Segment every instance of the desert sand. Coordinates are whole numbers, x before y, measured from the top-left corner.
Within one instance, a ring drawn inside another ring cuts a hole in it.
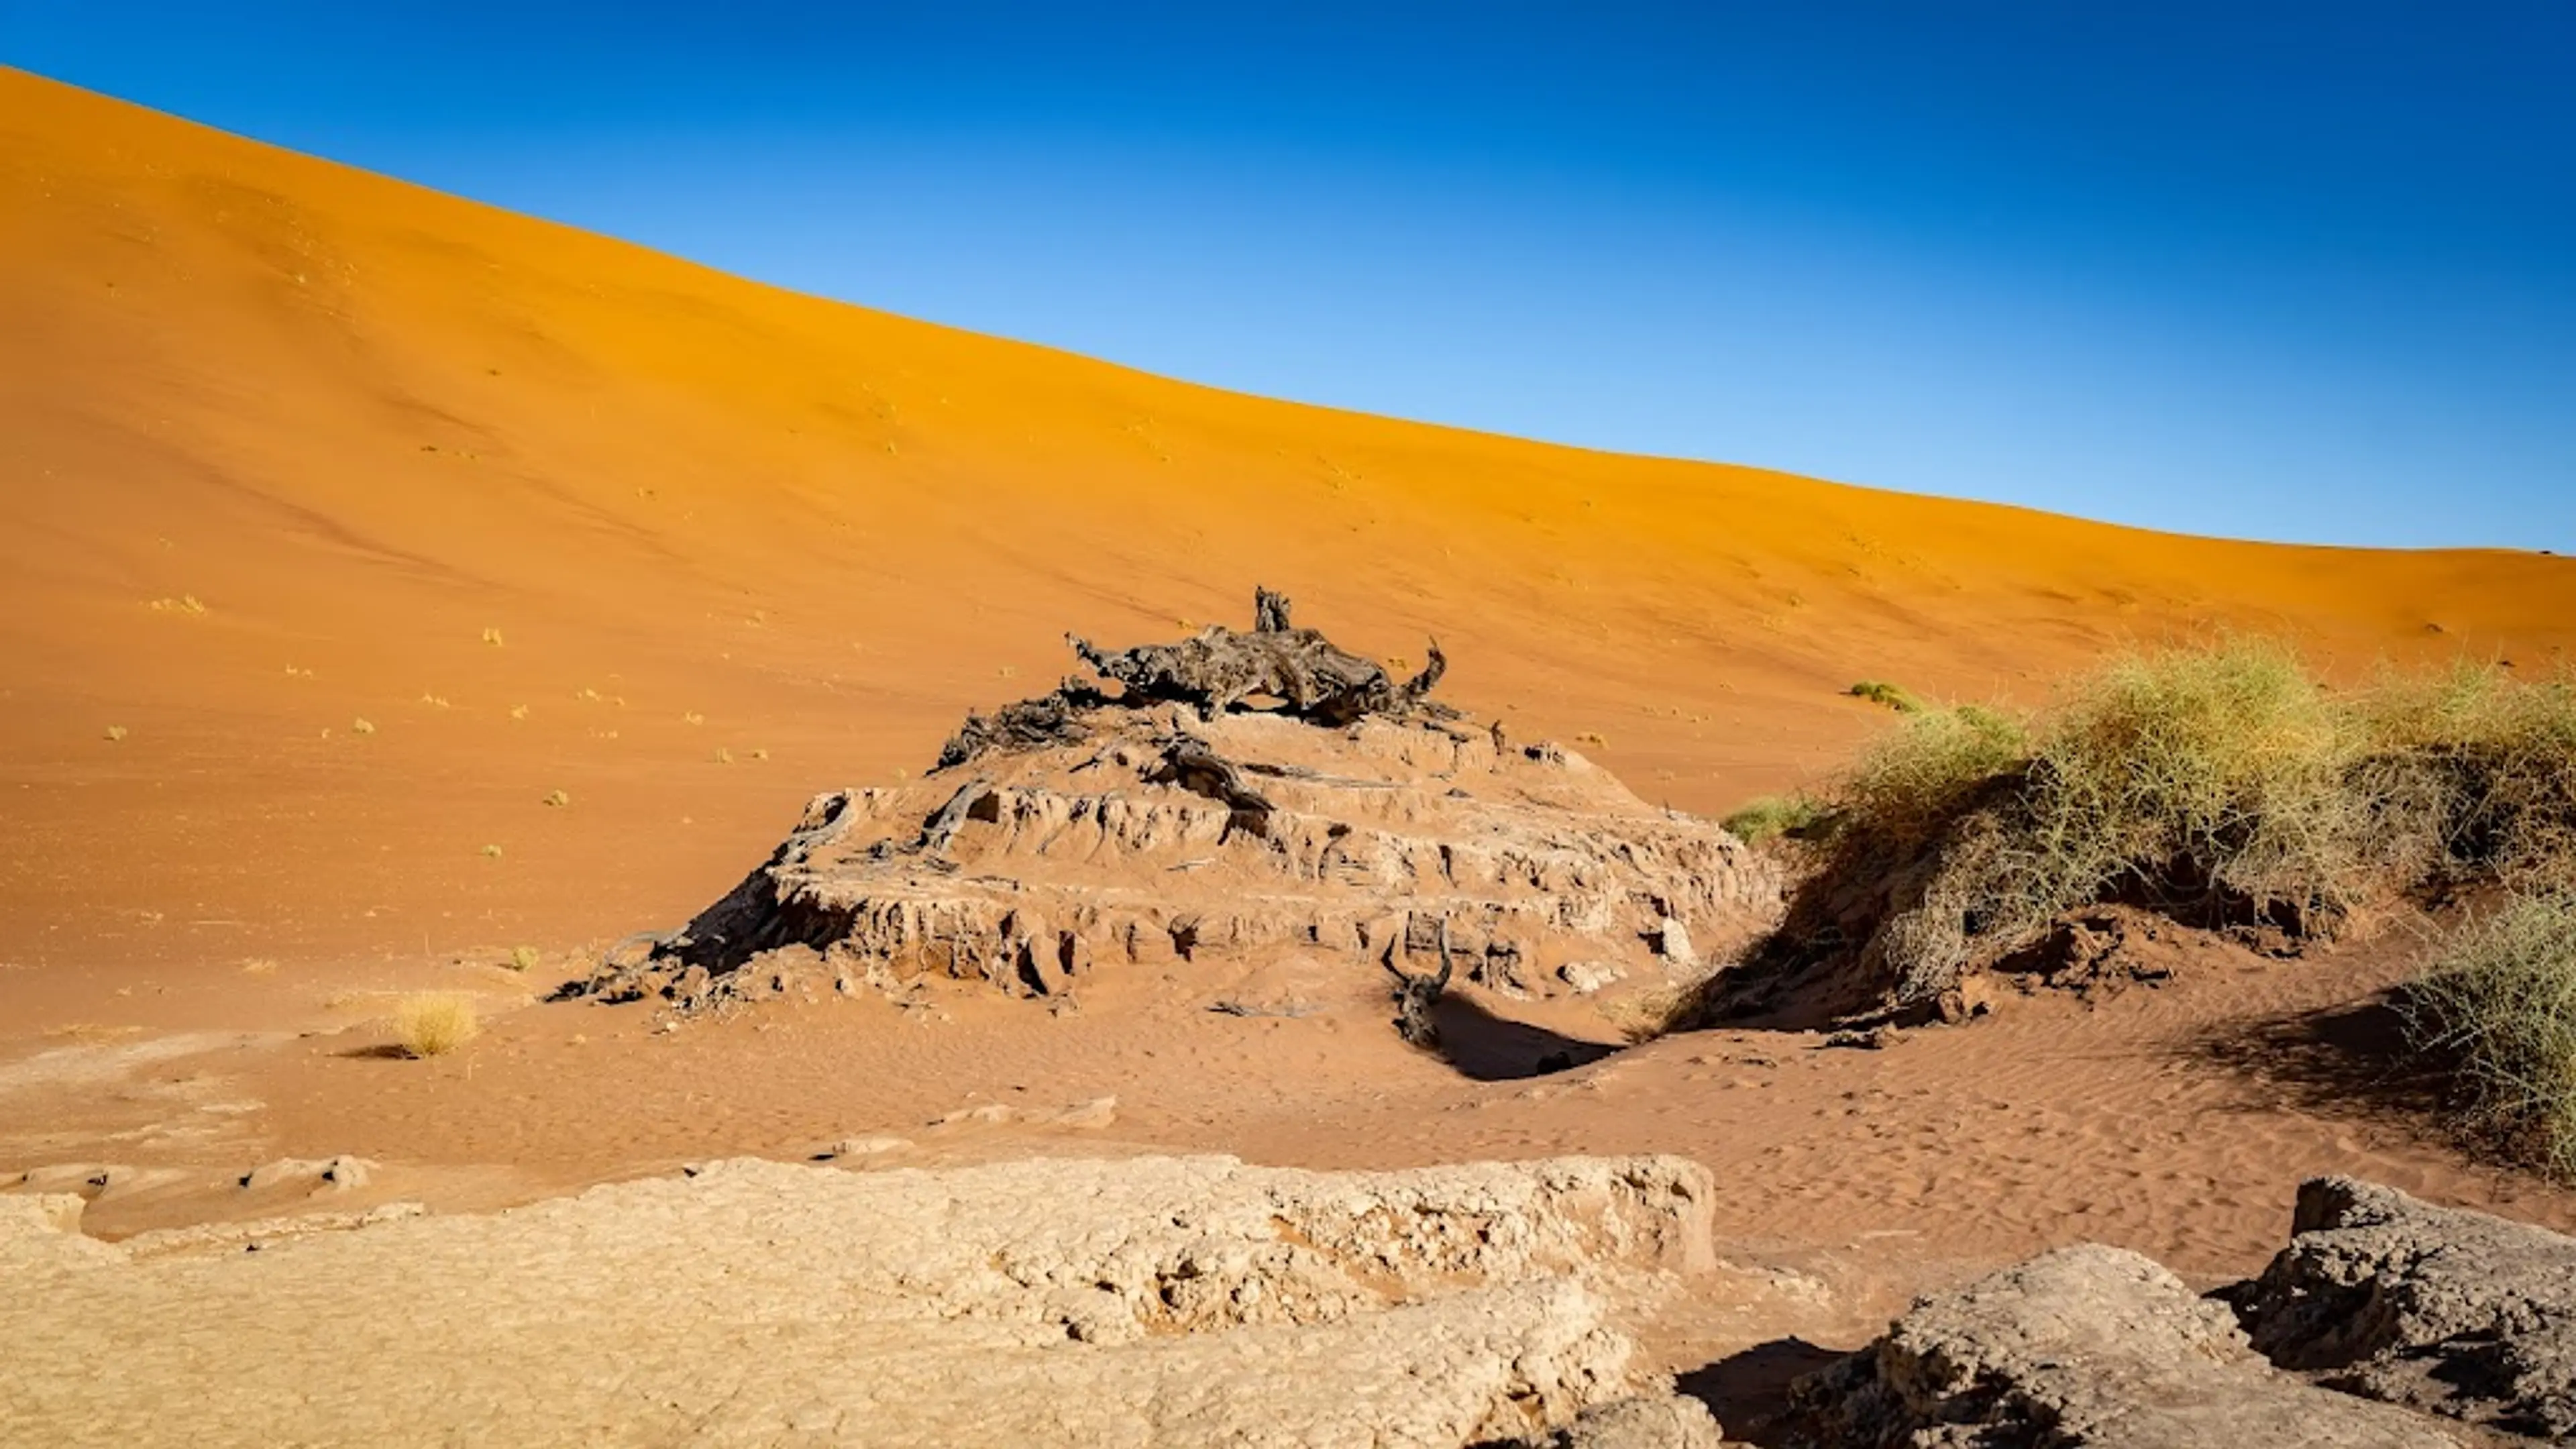
[[[1440,695],[1517,740],[1561,740],[1650,804],[1708,816],[1827,771],[1892,718],[1844,689],[1880,677],[1932,696],[2036,701],[2054,678],[2125,645],[2241,629],[2288,636],[2337,676],[2467,656],[2550,670],[2576,641],[2576,562],[2512,551],[2372,552],[2193,539],[1723,465],[1617,456],[1248,397],[761,286],[635,247],[236,138],[15,71],[0,70],[0,1031],[0,1182],[80,1196],[100,1237],[415,1201],[440,1214],[498,1209],[732,1156],[796,1160],[875,1138],[868,1169],[1217,1152],[1269,1167],[1367,1169],[1570,1155],[1677,1154],[1712,1173],[1711,1232],[1733,1265],[1824,1285],[1792,1315],[1717,1302],[1634,1325],[1642,1363],[1726,1399],[1858,1343],[1910,1296],[2076,1241],[2141,1250],[2202,1286],[2255,1271],[2278,1245],[2301,1176],[2339,1172],[2569,1230],[2576,1194],[2470,1162],[2387,1082],[2345,1079],[2318,1041],[2388,1029],[2369,1004],[2421,956],[2409,924],[2287,963],[2209,942],[2157,989],[2010,1001],[1990,1020],[1853,1049],[1790,1033],[1696,1031],[1630,1049],[1598,1002],[1456,987],[1444,1056],[1396,1040],[1374,974],[1299,978],[1312,1012],[1240,1015],[1209,1008],[1279,990],[1278,962],[1181,961],[1097,974],[1073,1011],[962,990],[921,1011],[862,993],[707,1017],[543,997],[631,933],[670,930],[730,889],[826,789],[913,787],[965,713],[1041,692],[1070,667],[1065,630],[1119,646],[1242,617],[1256,582],[1294,594],[1302,620],[1405,671],[1435,636],[1453,664]],[[487,1031],[456,1055],[408,1061],[386,1045],[390,1002],[425,987],[474,994]]]

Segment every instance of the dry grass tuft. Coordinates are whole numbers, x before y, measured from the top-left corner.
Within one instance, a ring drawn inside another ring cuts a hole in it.
[[[2576,894],[2551,892],[2517,897],[2502,911],[2456,936],[2428,973],[2399,997],[2416,1048],[2449,1062],[2465,1125],[2509,1155],[2565,1179],[2576,1179]]]
[[[541,803],[551,807],[566,807],[572,802],[568,793],[560,788],[549,792],[543,799]]]
[[[129,733],[127,727],[112,724],[106,727],[104,734],[106,739],[110,742],[120,742],[127,738]]]
[[[2284,645],[2238,640],[2119,659],[2068,688],[2053,708],[2028,721],[1973,706],[1913,713],[1821,796],[1822,817],[1806,831],[1819,914],[1793,919],[1767,948],[1786,971],[1843,960],[1894,1010],[1926,1006],[1968,972],[2034,942],[2063,911],[2114,899],[2159,910],[2191,924],[2273,932],[2292,941],[2331,935],[2357,910],[2405,891],[2500,882],[2528,889],[2576,882],[2576,688],[2565,681],[2522,683],[2498,668],[2463,668],[2431,679],[2389,676],[2357,692],[2329,692]],[[1856,918],[1851,900],[1874,890],[1879,904]]]
[[[534,969],[541,961],[541,956],[537,949],[531,946],[522,945],[512,948],[507,963],[510,969],[520,972],[524,972]]]
[[[394,1018],[395,1041],[412,1057],[421,1058],[441,1056],[459,1048],[479,1034],[479,1020],[471,997],[438,992],[408,996],[397,1002]]]

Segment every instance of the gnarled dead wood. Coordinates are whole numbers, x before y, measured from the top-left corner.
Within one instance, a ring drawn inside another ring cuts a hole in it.
[[[1177,702],[1193,705],[1208,718],[1258,696],[1278,701],[1282,713],[1336,727],[1369,715],[1399,716],[1417,710],[1445,671],[1445,659],[1433,640],[1428,665],[1410,681],[1398,685],[1379,664],[1335,646],[1318,631],[1289,626],[1289,600],[1266,589],[1256,592],[1256,628],[1248,633],[1213,625],[1181,643],[1104,651],[1077,636],[1067,635],[1068,643],[1096,673],[1122,686],[1122,702]]]
[[[944,851],[970,817],[973,808],[993,791],[988,780],[979,777],[962,786],[925,824],[916,848],[920,853],[934,855]]]
[[[1450,718],[1455,712],[1427,698],[1445,674],[1446,660],[1436,639],[1430,641],[1425,668],[1400,684],[1379,664],[1335,646],[1318,631],[1293,627],[1290,599],[1266,588],[1256,588],[1254,628],[1249,633],[1212,625],[1185,641],[1108,652],[1071,633],[1065,639],[1085,664],[1119,688],[1114,696],[1088,680],[1067,679],[1052,693],[1005,706],[991,714],[971,714],[941,751],[935,770],[966,764],[991,751],[1019,752],[1078,743],[1092,734],[1092,712],[1111,707],[1141,708],[1163,703],[1187,703],[1206,720],[1253,700],[1275,701],[1278,712],[1327,727],[1343,727],[1369,716]]]
[[[1395,951],[1391,951],[1384,965],[1397,979],[1394,996],[1398,1011],[1393,1023],[1403,1041],[1425,1049],[1436,1047],[1440,1036],[1432,1011],[1451,978],[1453,968],[1447,919],[1443,917],[1438,924],[1438,948],[1441,965],[1436,975],[1415,975],[1396,964]]]
[[[1264,587],[1256,586],[1254,630],[1263,633],[1286,632],[1292,628],[1290,620],[1291,600],[1286,596]]]
[[[1082,719],[1083,712],[1111,702],[1105,694],[1087,682],[1067,678],[1051,693],[1006,705],[989,716],[971,712],[962,726],[944,745],[933,770],[964,764],[994,749],[1016,752],[1079,743],[1088,733]]]
[[[1166,742],[1161,764],[1145,778],[1152,783],[1174,784],[1227,805],[1230,812],[1229,827],[1264,835],[1274,804],[1246,781],[1241,767],[1217,754],[1203,742],[1183,736]]]

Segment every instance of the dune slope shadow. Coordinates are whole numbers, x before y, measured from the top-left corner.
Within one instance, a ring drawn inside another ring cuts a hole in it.
[[[1622,1049],[1615,1045],[1568,1036],[1545,1027],[1497,1016],[1476,1002],[1457,995],[1445,995],[1431,1008],[1438,1030],[1437,1053],[1460,1074],[1477,1081],[1519,1080],[1568,1070],[1606,1058]]]

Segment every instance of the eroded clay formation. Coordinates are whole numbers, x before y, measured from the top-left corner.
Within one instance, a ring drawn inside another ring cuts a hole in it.
[[[1211,1158],[1144,1158],[865,1172],[739,1160],[488,1215],[386,1217],[273,1237],[256,1253],[227,1242],[145,1250],[80,1236],[78,1197],[0,1197],[0,1272],[15,1290],[0,1306],[0,1419],[10,1443],[252,1445],[349,1443],[1041,1445],[1611,1445],[1600,1426],[1660,1420],[1717,1439],[1705,1413],[1639,1362],[1619,1318],[1711,1271],[1711,1177],[1675,1158],[1566,1159],[1372,1173],[1312,1173]]]
[[[1435,643],[1431,665],[1407,682],[1289,622],[1287,600],[1263,591],[1252,632],[1210,627],[1184,643],[1110,653],[1073,641],[1099,676],[967,721],[922,782],[818,795],[782,846],[740,885],[640,960],[613,961],[571,991],[616,1000],[660,998],[688,1010],[798,992],[918,991],[926,980],[976,981],[1025,998],[1063,997],[1097,968],[1291,951],[1347,958],[1356,968],[1430,980],[1445,953],[1461,978],[1507,994],[1544,994],[1571,982],[1676,980],[1704,969],[1698,952],[1745,941],[1777,916],[1783,889],[1777,869],[1713,823],[1645,804],[1606,772],[1550,742],[1521,746],[1427,697],[1446,669]]]

